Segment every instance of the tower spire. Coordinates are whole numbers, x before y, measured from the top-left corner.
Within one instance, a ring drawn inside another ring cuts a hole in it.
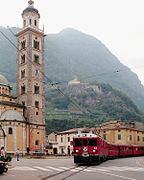
[[[33,6],[34,5],[34,1],[33,0],[29,0],[28,3],[29,6]]]

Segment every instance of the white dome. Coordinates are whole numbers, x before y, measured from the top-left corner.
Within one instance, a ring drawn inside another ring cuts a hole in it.
[[[2,75],[0,73],[0,84],[8,85],[9,83],[7,79]]]
[[[22,114],[14,110],[8,110],[4,111],[1,115],[0,120],[14,120],[21,121],[25,121],[25,118],[21,115]]]

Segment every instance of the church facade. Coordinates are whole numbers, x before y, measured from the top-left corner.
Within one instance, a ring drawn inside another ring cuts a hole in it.
[[[23,153],[39,150],[43,151],[45,143],[45,100],[44,93],[45,95],[44,72],[44,39],[45,35],[43,30],[39,29],[39,23],[40,15],[38,11],[34,6],[34,1],[30,0],[28,2],[28,7],[22,11],[23,27],[16,35],[17,39],[17,56],[16,87],[17,97],[11,96],[11,88],[6,78],[0,75],[0,145],[5,147],[6,151],[10,153],[14,153],[18,149]]]

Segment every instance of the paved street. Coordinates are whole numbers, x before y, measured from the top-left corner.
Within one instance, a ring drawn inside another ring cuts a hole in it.
[[[78,166],[74,165],[72,157],[56,157],[58,158],[38,159],[22,159],[18,162],[14,159],[13,158],[12,165],[6,174],[0,175],[0,180],[47,180],[45,179],[54,180],[65,180],[63,179],[74,180],[78,179],[81,180],[86,180],[88,179],[93,180],[97,179],[98,180],[116,180],[114,179],[121,180],[143,180],[144,178],[144,157],[123,158],[119,159],[111,160],[105,162],[100,165],[86,166]]]

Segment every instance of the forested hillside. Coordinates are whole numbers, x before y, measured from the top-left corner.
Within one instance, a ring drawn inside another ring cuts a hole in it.
[[[47,91],[46,95],[47,109],[46,118],[48,126],[47,127],[47,132],[49,133],[53,131],[60,131],[76,127],[93,127],[100,123],[110,120],[139,121],[143,121],[143,117],[142,113],[138,110],[136,106],[130,99],[130,98],[125,95],[119,91],[114,89],[109,85],[97,83],[96,81],[92,83],[83,83],[67,85],[68,84],[55,88],[51,88]],[[63,92],[65,96],[61,95],[57,89],[58,88],[62,92]]]

